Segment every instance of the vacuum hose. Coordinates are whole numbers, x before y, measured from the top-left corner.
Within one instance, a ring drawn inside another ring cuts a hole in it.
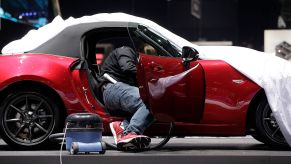
[[[49,136],[49,140],[55,142],[62,142],[62,141],[65,136],[64,137],[65,133],[54,133],[56,134],[52,134]]]

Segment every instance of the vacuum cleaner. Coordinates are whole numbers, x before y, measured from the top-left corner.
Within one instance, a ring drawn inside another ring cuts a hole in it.
[[[72,114],[67,117],[66,120],[65,136],[66,144],[66,150],[70,152],[70,154],[86,153],[87,154],[91,152],[99,152],[99,154],[104,154],[106,151],[106,144],[102,141],[102,137],[103,125],[102,120],[97,114],[89,113],[75,113],[77,114]]]

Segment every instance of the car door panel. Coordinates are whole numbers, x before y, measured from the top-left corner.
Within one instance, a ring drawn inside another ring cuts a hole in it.
[[[164,121],[168,121],[185,122],[196,123],[200,121],[202,116],[204,104],[204,73],[202,68],[199,62],[191,62],[189,70],[185,70],[183,63],[181,58],[167,57],[154,56],[150,55],[140,54],[140,59],[138,67],[138,79],[140,86],[140,91],[141,95],[145,102],[149,104],[151,110],[155,116],[156,119]]]

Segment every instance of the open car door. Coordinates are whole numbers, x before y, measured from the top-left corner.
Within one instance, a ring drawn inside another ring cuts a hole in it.
[[[199,61],[193,61],[186,67],[177,51],[175,52],[174,48],[169,46],[169,42],[163,38],[145,28],[136,30],[136,35],[145,42],[142,47],[139,44],[139,62],[137,68],[137,75],[141,96],[152,112],[158,121],[172,121],[179,122],[198,123],[202,118],[204,109],[205,89],[204,72],[202,67],[199,63]]]

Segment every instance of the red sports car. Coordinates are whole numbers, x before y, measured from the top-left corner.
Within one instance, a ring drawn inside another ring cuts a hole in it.
[[[103,118],[104,126],[104,135],[110,135],[109,122],[116,120],[122,120],[122,116],[113,116],[108,114],[102,103],[102,97],[96,88],[97,84],[96,78],[99,74],[99,70],[103,60],[108,56],[113,49],[122,46],[130,46],[139,53],[138,73],[137,77],[141,96],[157,120],[145,133],[150,136],[164,136],[168,134],[169,123],[173,122],[175,126],[172,136],[244,136],[250,134],[260,141],[272,146],[286,147],[287,145],[269,106],[263,89],[225,62],[220,60],[203,60],[199,58],[199,52],[189,47],[180,47],[175,43],[181,41],[167,37],[175,34],[163,35],[159,30],[158,26],[133,20],[109,18],[95,20],[71,24],[62,28],[48,38],[41,41],[20,54],[4,55],[0,57],[0,95],[1,99],[0,120],[0,130],[3,140],[12,146],[24,148],[39,147],[49,143],[48,138],[50,134],[62,131],[65,119],[68,114],[79,112],[89,112],[96,113]]]

